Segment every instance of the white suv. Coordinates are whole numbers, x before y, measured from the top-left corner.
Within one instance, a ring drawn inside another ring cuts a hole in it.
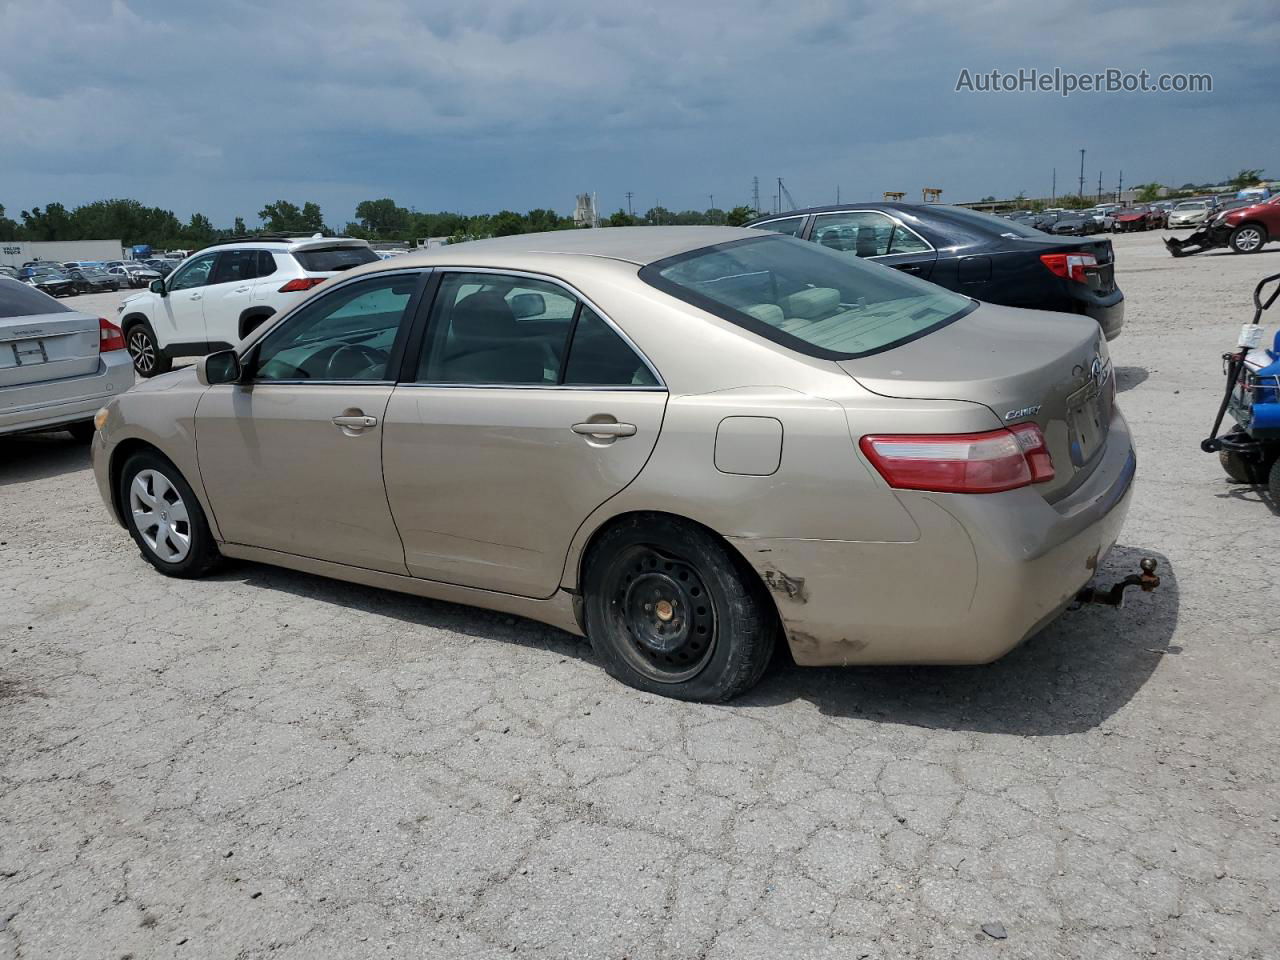
[[[316,236],[304,238],[265,235],[257,238],[241,238],[212,246],[189,256],[164,279],[151,282],[149,290],[127,298],[119,307],[118,325],[123,329],[136,372],[147,378],[170,370],[175,356],[198,356],[231,347],[270,316],[290,307],[313,287],[339,272],[380,259],[365,240]]]

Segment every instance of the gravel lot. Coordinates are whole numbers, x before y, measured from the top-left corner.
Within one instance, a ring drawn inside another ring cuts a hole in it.
[[[1280,248],[1249,257],[1218,254],[1173,261],[1153,233],[1116,238],[1128,326],[1111,348],[1141,458],[1135,505],[1106,573],[1131,573],[1142,554],[1160,558],[1164,587],[1116,612],[1097,607],[1068,614],[1002,661],[983,668],[803,670],[780,662],[750,696],[726,706],[688,705],[642,695],[614,683],[574,638],[529,622],[243,563],[200,583],[168,580],[154,573],[100,504],[83,449],[61,435],[0,441],[0,952],[0,958],[276,957],[809,958],[910,957],[1269,958],[1280,941],[1279,639],[1274,630],[1276,505],[1225,480],[1215,458],[1198,452],[1222,388],[1220,357],[1249,315],[1252,283],[1280,267]],[[91,299],[110,318],[119,295]],[[1003,924],[1007,940],[984,934],[982,925]]]

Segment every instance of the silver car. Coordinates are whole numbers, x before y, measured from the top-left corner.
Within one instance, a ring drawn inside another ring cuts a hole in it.
[[[723,701],[759,679],[780,637],[799,664],[980,663],[999,657],[1059,614],[1076,596],[1117,538],[1129,504],[1136,462],[1100,328],[1089,318],[986,305],[883,266],[777,234],[738,228],[644,227],[570,231],[459,244],[366,265],[331,279],[231,349],[150,381],[106,405],[92,450],[101,497],[153,566],[171,576],[200,576],[225,557],[267,562],[364,584],[521,614],[589,637],[608,669],[628,684],[681,698]]]
[[[85,442],[93,437],[92,418],[104,402],[133,386],[134,374],[121,330],[105,319],[73,310],[28,284],[0,276],[0,435],[40,430],[66,429]]]

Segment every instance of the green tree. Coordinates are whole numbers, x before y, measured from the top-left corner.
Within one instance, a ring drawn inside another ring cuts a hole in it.
[[[526,221],[520,214],[507,210],[502,210],[492,218],[491,227],[491,235],[497,237],[513,235],[526,232]]]
[[[1264,171],[1260,168],[1256,169],[1243,168],[1228,182],[1233,186],[1239,189],[1256,185],[1261,180]]]
[[[21,215],[26,233],[32,241],[53,241],[78,239],[72,227],[71,215],[61,203],[54,202],[47,205],[43,211],[38,207],[33,207],[31,211],[22,210]]]
[[[319,206],[312,202],[305,202],[301,208],[288,201],[281,200],[265,205],[258,215],[268,232],[327,232]]]
[[[659,205],[652,208],[645,214],[645,221],[651,225],[669,225],[675,222],[675,215],[669,210]]]
[[[610,215],[606,223],[609,227],[628,226],[638,225],[635,217],[629,214],[624,210],[620,208],[617,211]]]
[[[20,225],[13,219],[6,216],[4,206],[0,204],[0,241],[14,241],[18,240],[21,229]]]
[[[1140,203],[1149,203],[1159,199],[1160,193],[1162,186],[1160,183],[1151,183],[1138,185],[1133,189],[1137,189],[1137,201]]]
[[[1091,207],[1094,202],[1079,195],[1068,195],[1059,198],[1058,202],[1063,208],[1076,210]]]
[[[198,213],[193,213],[182,232],[183,247],[199,247],[207,245],[213,240],[217,232],[210,221],[205,215]]]
[[[752,208],[744,205],[741,205],[729,210],[725,217],[725,223],[730,226],[741,226],[755,218],[757,214]]]
[[[381,199],[361,201],[356,208],[356,217],[373,237],[385,240],[394,240],[407,239],[412,225],[412,214],[408,209],[398,206],[390,197]]]
[[[245,222],[242,217],[238,216],[234,220],[234,224],[232,230],[233,234],[237,236],[244,236],[247,232]]]

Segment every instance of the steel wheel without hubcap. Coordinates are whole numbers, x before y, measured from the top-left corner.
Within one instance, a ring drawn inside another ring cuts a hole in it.
[[[129,488],[129,501],[134,525],[146,546],[159,558],[170,563],[178,563],[185,559],[191,549],[191,527],[187,509],[176,486],[161,473],[153,469],[145,469],[138,472]]]
[[[625,572],[618,580],[611,602],[611,611],[629,640],[626,654],[634,669],[653,680],[665,683],[679,683],[697,675],[711,658],[715,647],[716,627],[714,607],[705,585],[695,569],[687,563],[647,546],[634,546],[619,561]]]
[[[156,367],[156,354],[155,347],[149,336],[143,328],[135,328],[130,334],[128,340],[128,350],[133,360],[135,368],[144,376],[150,374]]]

